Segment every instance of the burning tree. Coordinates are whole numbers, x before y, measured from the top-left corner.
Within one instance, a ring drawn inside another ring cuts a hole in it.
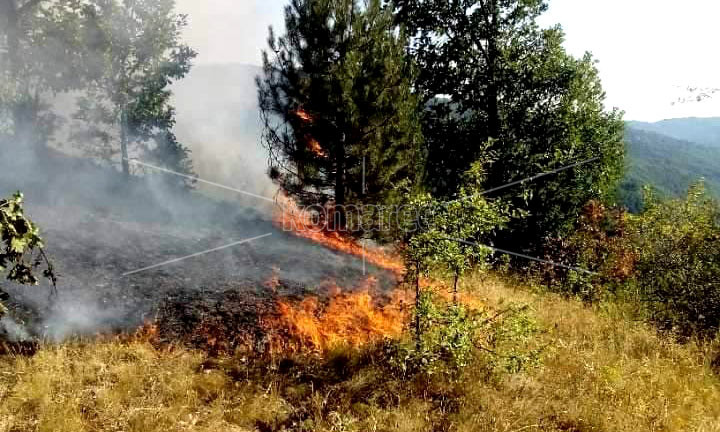
[[[394,27],[391,8],[384,8],[379,0],[372,0],[361,6],[354,0],[292,0],[285,13],[287,35],[276,39],[271,28],[269,42],[270,52],[264,52],[264,76],[257,80],[260,106],[265,127],[264,144],[269,152],[271,176],[285,191],[303,204],[336,204],[336,221],[343,228],[346,220],[341,206],[348,204],[385,202],[393,192],[392,184],[402,178],[414,178],[420,170],[420,136],[416,115],[417,102],[411,90],[413,71],[405,56],[406,37]]]

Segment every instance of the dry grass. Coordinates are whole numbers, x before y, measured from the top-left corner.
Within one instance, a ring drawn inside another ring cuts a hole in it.
[[[338,351],[323,361],[299,360],[271,365],[250,364],[240,358],[209,359],[205,354],[182,349],[158,350],[146,343],[108,341],[43,347],[34,357],[0,357],[0,431],[250,431],[254,430],[415,431],[434,430],[483,431],[720,431],[720,380],[711,372],[712,347],[696,343],[679,344],[656,334],[651,328],[624,317],[620,308],[593,309],[557,296],[510,288],[496,279],[471,278],[465,282],[466,289],[489,306],[499,308],[510,302],[529,304],[546,331],[535,342],[546,347],[541,368],[510,376],[488,375],[483,363],[469,369],[459,383],[439,382],[424,384],[399,382],[386,374],[374,355]]]
[[[457,416],[458,430],[495,430],[506,431],[525,430],[592,431],[720,431],[720,381],[710,368],[714,353],[712,346],[695,342],[680,344],[660,335],[647,325],[629,320],[621,308],[611,305],[595,308],[551,294],[533,294],[527,290],[513,289],[495,279],[480,281],[476,278],[467,282],[469,288],[494,307],[509,302],[518,302],[531,305],[537,318],[546,330],[540,342],[547,345],[542,367],[533,373],[513,377],[492,388],[471,385],[466,387],[466,404]]]

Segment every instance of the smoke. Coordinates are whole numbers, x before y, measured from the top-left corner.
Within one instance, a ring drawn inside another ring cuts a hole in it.
[[[20,143],[31,141],[30,136],[11,141],[0,138],[0,196],[6,196],[18,190],[25,192],[27,215],[40,226],[47,250],[60,279],[58,297],[51,297],[47,282],[36,288],[1,283],[10,296],[13,315],[0,321],[0,328],[18,340],[34,335],[58,341],[72,335],[131,329],[155,318],[163,303],[187,293],[219,293],[228,291],[269,295],[263,283],[275,275],[286,292],[309,293],[329,278],[344,286],[357,286],[365,277],[363,264],[357,258],[332,251],[278,230],[270,220],[275,206],[268,201],[200,184],[196,192],[186,193],[174,189],[164,180],[173,175],[145,168],[145,175],[126,183],[116,166],[87,159],[80,146],[70,144],[77,91],[57,94],[40,94],[57,126],[49,138],[49,146],[38,148]],[[177,116],[176,133],[181,144],[190,147],[196,172],[202,179],[270,198],[277,191],[266,175],[266,155],[260,144],[260,127],[254,78],[261,70],[255,66],[228,64],[196,66],[185,79],[172,85]],[[268,233],[273,235],[253,242],[208,253],[130,275],[126,273]],[[234,2],[210,2],[209,11],[224,3],[231,17],[239,6]],[[196,40],[203,15],[193,22],[190,41]],[[260,22],[264,12],[256,7],[248,18]],[[381,285],[391,285],[391,274],[380,276]],[[0,112],[0,125],[8,123],[9,112]],[[261,31],[253,28],[252,33],[265,38],[267,22]],[[201,3],[193,2],[188,13],[201,9]],[[259,55],[260,42],[251,44],[251,51]],[[0,97],[0,111],[12,99]],[[208,58],[221,58],[212,49]],[[234,48],[239,40],[227,39]],[[179,10],[191,3],[182,1]],[[4,60],[0,51],[0,71]],[[204,45],[194,47],[202,52]]]
[[[173,86],[178,124],[176,130],[180,142],[188,146],[192,152],[194,165],[200,177],[252,193],[272,197],[277,190],[267,176],[267,156],[261,145],[261,126],[254,78],[263,71],[257,66],[235,64],[222,65],[200,65],[195,67],[186,78]],[[221,193],[219,189],[200,185],[203,191],[230,199],[238,199],[237,193]]]
[[[283,10],[287,1],[239,0],[177,0],[177,11],[188,15],[189,25],[182,37],[199,52],[198,64],[229,64],[234,63],[259,65],[261,60],[260,51],[267,48],[268,27],[272,26],[278,34],[284,29]]]

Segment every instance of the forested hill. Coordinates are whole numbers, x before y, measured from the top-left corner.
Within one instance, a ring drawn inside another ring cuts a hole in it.
[[[626,177],[621,187],[621,199],[631,210],[636,211],[641,207],[642,185],[650,184],[662,194],[669,196],[681,196],[687,192],[688,186],[701,178],[705,179],[708,190],[720,196],[720,118],[694,119],[675,119],[654,123],[629,122],[626,126],[626,143],[628,152],[627,163],[628,169]],[[700,141],[691,141],[691,137]],[[719,138],[713,142],[715,136]]]

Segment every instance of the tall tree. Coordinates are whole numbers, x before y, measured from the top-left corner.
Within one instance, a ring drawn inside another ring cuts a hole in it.
[[[583,205],[591,199],[604,197],[613,191],[622,171],[623,150],[621,113],[604,111],[604,95],[594,62],[589,54],[579,59],[568,55],[563,48],[564,35],[560,27],[540,29],[536,19],[548,8],[543,0],[397,0],[396,19],[414,37],[407,47],[421,70],[416,86],[425,105],[423,125],[428,155],[427,185],[439,196],[452,197],[457,191],[463,174],[473,162],[489,150],[498,158],[489,169],[485,188],[492,188],[595,157],[600,158],[588,164],[496,193],[512,202],[515,208],[528,209],[528,216],[510,224],[503,241],[528,250],[540,244],[545,236],[560,234],[575,222]]]
[[[0,92],[0,114],[5,127],[0,132],[10,139],[2,140],[22,147],[33,145],[37,150],[42,148],[52,130],[54,117],[49,111],[45,100],[49,94],[67,91],[78,88],[84,79],[78,61],[79,51],[76,41],[80,3],[72,0],[0,0],[0,48],[0,75],[4,84]]]
[[[265,124],[264,143],[269,152],[271,164],[271,176],[290,194],[305,204],[335,204],[337,208],[350,203],[381,203],[388,199],[393,183],[418,173],[420,135],[416,116],[417,101],[411,90],[413,71],[405,56],[406,38],[394,28],[392,10],[382,6],[380,0],[369,0],[362,5],[355,0],[292,0],[285,11],[286,35],[276,39],[271,29],[269,43],[271,51],[264,53],[264,77],[258,78],[259,102]],[[339,209],[336,215],[341,226],[345,224],[345,215]]]
[[[139,155],[149,157],[165,155],[156,161],[180,172],[192,171],[187,149],[178,143],[172,131],[175,121],[175,112],[170,100],[172,94],[168,87],[172,82],[183,78],[190,71],[192,59],[197,55],[191,48],[181,42],[181,31],[187,25],[186,16],[175,13],[175,0],[92,0],[84,10],[84,31],[85,63],[90,69],[91,79],[79,103],[75,118],[85,123],[80,137],[84,143],[90,142],[90,150],[108,159],[120,154],[122,171],[127,176],[131,175],[130,158]]]

